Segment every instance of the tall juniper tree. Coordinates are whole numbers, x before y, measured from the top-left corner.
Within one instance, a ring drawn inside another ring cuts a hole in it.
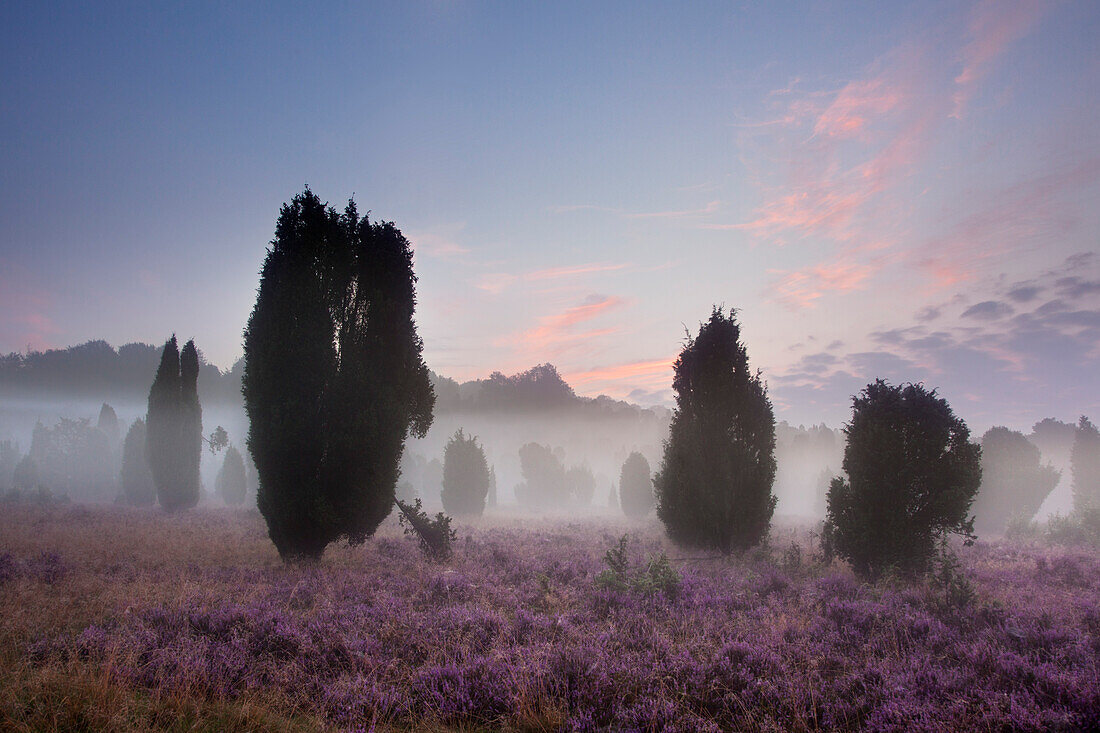
[[[404,441],[408,434],[424,436],[431,424],[434,397],[414,322],[415,284],[410,243],[392,223],[374,223],[359,215],[352,201],[341,215],[307,189],[282,208],[263,267],[256,303],[245,331],[245,362],[242,389],[250,424],[248,443],[259,477],[258,506],[267,523],[270,536],[284,560],[318,558],[329,543],[343,536],[355,544],[364,541],[391,511]]]
[[[150,390],[146,420],[146,454],[157,488],[157,498],[164,509],[171,512],[192,507],[198,502],[200,493],[199,467],[203,437],[197,383],[199,367],[198,354],[193,342],[189,340],[180,354],[175,334],[164,345],[160,363]]]
[[[776,468],[774,414],[759,372],[751,373],[734,310],[727,315],[716,307],[695,338],[690,337],[674,365],[676,405],[660,470],[654,480],[658,514],[672,539],[685,545],[712,548],[726,553],[746,549],[762,540],[768,529],[776,501],[772,491]]]

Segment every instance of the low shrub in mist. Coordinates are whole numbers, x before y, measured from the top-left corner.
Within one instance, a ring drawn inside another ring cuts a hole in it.
[[[619,484],[619,500],[622,506],[622,511],[626,516],[638,518],[644,517],[654,510],[655,500],[650,465],[644,456],[638,452],[632,452],[625,461],[621,469]]]
[[[1095,510],[1100,511],[1100,432],[1087,417],[1082,416],[1077,426],[1071,454],[1072,489],[1074,510],[1079,513]]]
[[[218,497],[226,504],[230,506],[239,506],[244,503],[247,493],[247,477],[243,458],[239,450],[234,446],[230,445],[227,449],[222,465],[217,475],[215,485],[215,491]]]
[[[146,427],[144,419],[138,418],[130,427],[123,442],[122,461],[120,473],[121,496],[124,502],[134,506],[147,506],[157,502],[156,486],[151,469],[146,457]]]
[[[568,494],[571,502],[574,506],[585,507],[590,505],[595,494],[596,484],[595,478],[590,468],[584,465],[570,467],[566,472],[565,476]]]
[[[444,450],[443,475],[441,497],[444,510],[454,516],[481,516],[484,512],[491,481],[490,473],[483,448],[478,442],[476,436],[466,436],[461,428],[448,440]]]
[[[1002,427],[993,427],[984,434],[981,441],[981,483],[972,507],[976,526],[979,531],[997,534],[1004,533],[1010,520],[1017,516],[1029,519],[1034,516],[1043,502],[1059,482],[1060,472],[1049,464],[1040,464],[1040,450],[1021,433]]]
[[[853,417],[848,427],[843,467],[847,477],[834,478],[828,493],[828,513],[822,540],[827,549],[848,561],[860,576],[875,579],[888,568],[916,577],[928,570],[941,539],[950,532],[972,537],[973,521],[967,513],[981,480],[980,447],[969,441],[969,430],[963,421],[955,416],[947,402],[916,384],[893,386],[878,379],[853,399]]]

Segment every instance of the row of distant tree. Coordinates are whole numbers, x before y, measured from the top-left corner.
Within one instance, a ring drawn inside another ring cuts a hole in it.
[[[496,474],[476,436],[468,435],[461,427],[446,443],[442,465],[436,459],[421,468],[421,475],[428,487],[438,486],[443,509],[451,515],[462,517],[477,517],[482,515],[487,507],[494,507],[498,504]],[[582,464],[565,469],[563,450],[532,442],[521,446],[519,455],[524,482],[515,487],[515,496],[520,506],[532,509],[576,509],[590,506],[596,494],[596,480],[590,468]],[[642,517],[649,513],[655,504],[649,463],[639,452],[632,452],[622,466],[618,492],[613,484],[607,495],[608,506],[629,516]],[[419,497],[412,483],[406,480],[397,486],[397,498],[409,503]],[[438,466],[438,474],[428,468],[432,464]],[[432,482],[433,474],[439,477]]]
[[[204,443],[214,452],[229,447],[216,480],[215,492],[226,504],[239,505],[245,501],[248,484],[243,455],[228,443],[228,436],[220,425],[208,438],[202,435],[202,411],[197,389],[200,360],[193,341],[188,341],[181,354],[174,336],[163,346],[161,359],[149,392],[147,416],[132,423],[120,442],[121,425],[113,408],[104,402],[95,427],[86,419],[62,419],[49,429],[38,422],[34,430],[30,450],[24,457],[10,441],[0,445],[0,480],[9,498],[59,496],[88,501],[114,500],[140,506],[157,502],[168,511],[190,508],[198,502],[202,489],[199,467]]]
[[[57,395],[138,402],[146,398],[149,376],[158,369],[163,347],[140,343],[125,344],[116,349],[103,340],[93,340],[82,344],[59,349],[0,355],[0,395],[38,396]],[[619,416],[626,418],[652,418],[651,410],[605,397],[587,398],[578,396],[552,364],[543,364],[510,376],[495,372],[487,378],[463,383],[429,372],[430,383],[436,396],[435,409],[441,412],[461,412],[570,410],[588,415]],[[224,373],[206,360],[198,351],[199,369],[197,387],[203,404],[240,404],[244,362],[243,357]]]

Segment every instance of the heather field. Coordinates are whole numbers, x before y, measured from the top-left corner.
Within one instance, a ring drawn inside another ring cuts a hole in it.
[[[284,567],[255,512],[200,510],[181,517],[117,508],[4,506],[0,528],[0,730],[979,730],[1079,730],[1100,727],[1100,562],[1094,550],[996,541],[958,549],[963,579],[949,583],[861,585],[841,564],[822,565],[808,529],[777,524],[766,548],[740,558],[692,555],[667,544],[659,527],[594,519],[582,522],[507,519],[460,527],[454,558],[446,564],[432,564],[389,522],[361,548],[332,547],[317,566]],[[627,533],[628,570],[613,578],[604,556]],[[675,574],[647,572],[648,562],[666,552]]]

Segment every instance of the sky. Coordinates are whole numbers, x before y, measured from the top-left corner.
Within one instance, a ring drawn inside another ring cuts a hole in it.
[[[0,353],[59,347],[90,340],[160,343],[172,333],[195,340],[209,361],[226,369],[242,355],[241,338],[280,205],[308,186],[339,209],[353,196],[360,211],[397,224],[414,245],[419,297],[417,319],[430,368],[460,381],[552,362],[579,393],[671,406],[672,361],[714,305],[737,309],[752,368],[760,368],[780,420],[838,426],[850,415],[851,396],[876,377],[934,387],[976,431],[997,424],[1025,430],[1042,417],[1100,416],[1100,94],[1100,3],[1093,2],[517,3],[408,0],[394,3],[7,3],[0,17]]]

